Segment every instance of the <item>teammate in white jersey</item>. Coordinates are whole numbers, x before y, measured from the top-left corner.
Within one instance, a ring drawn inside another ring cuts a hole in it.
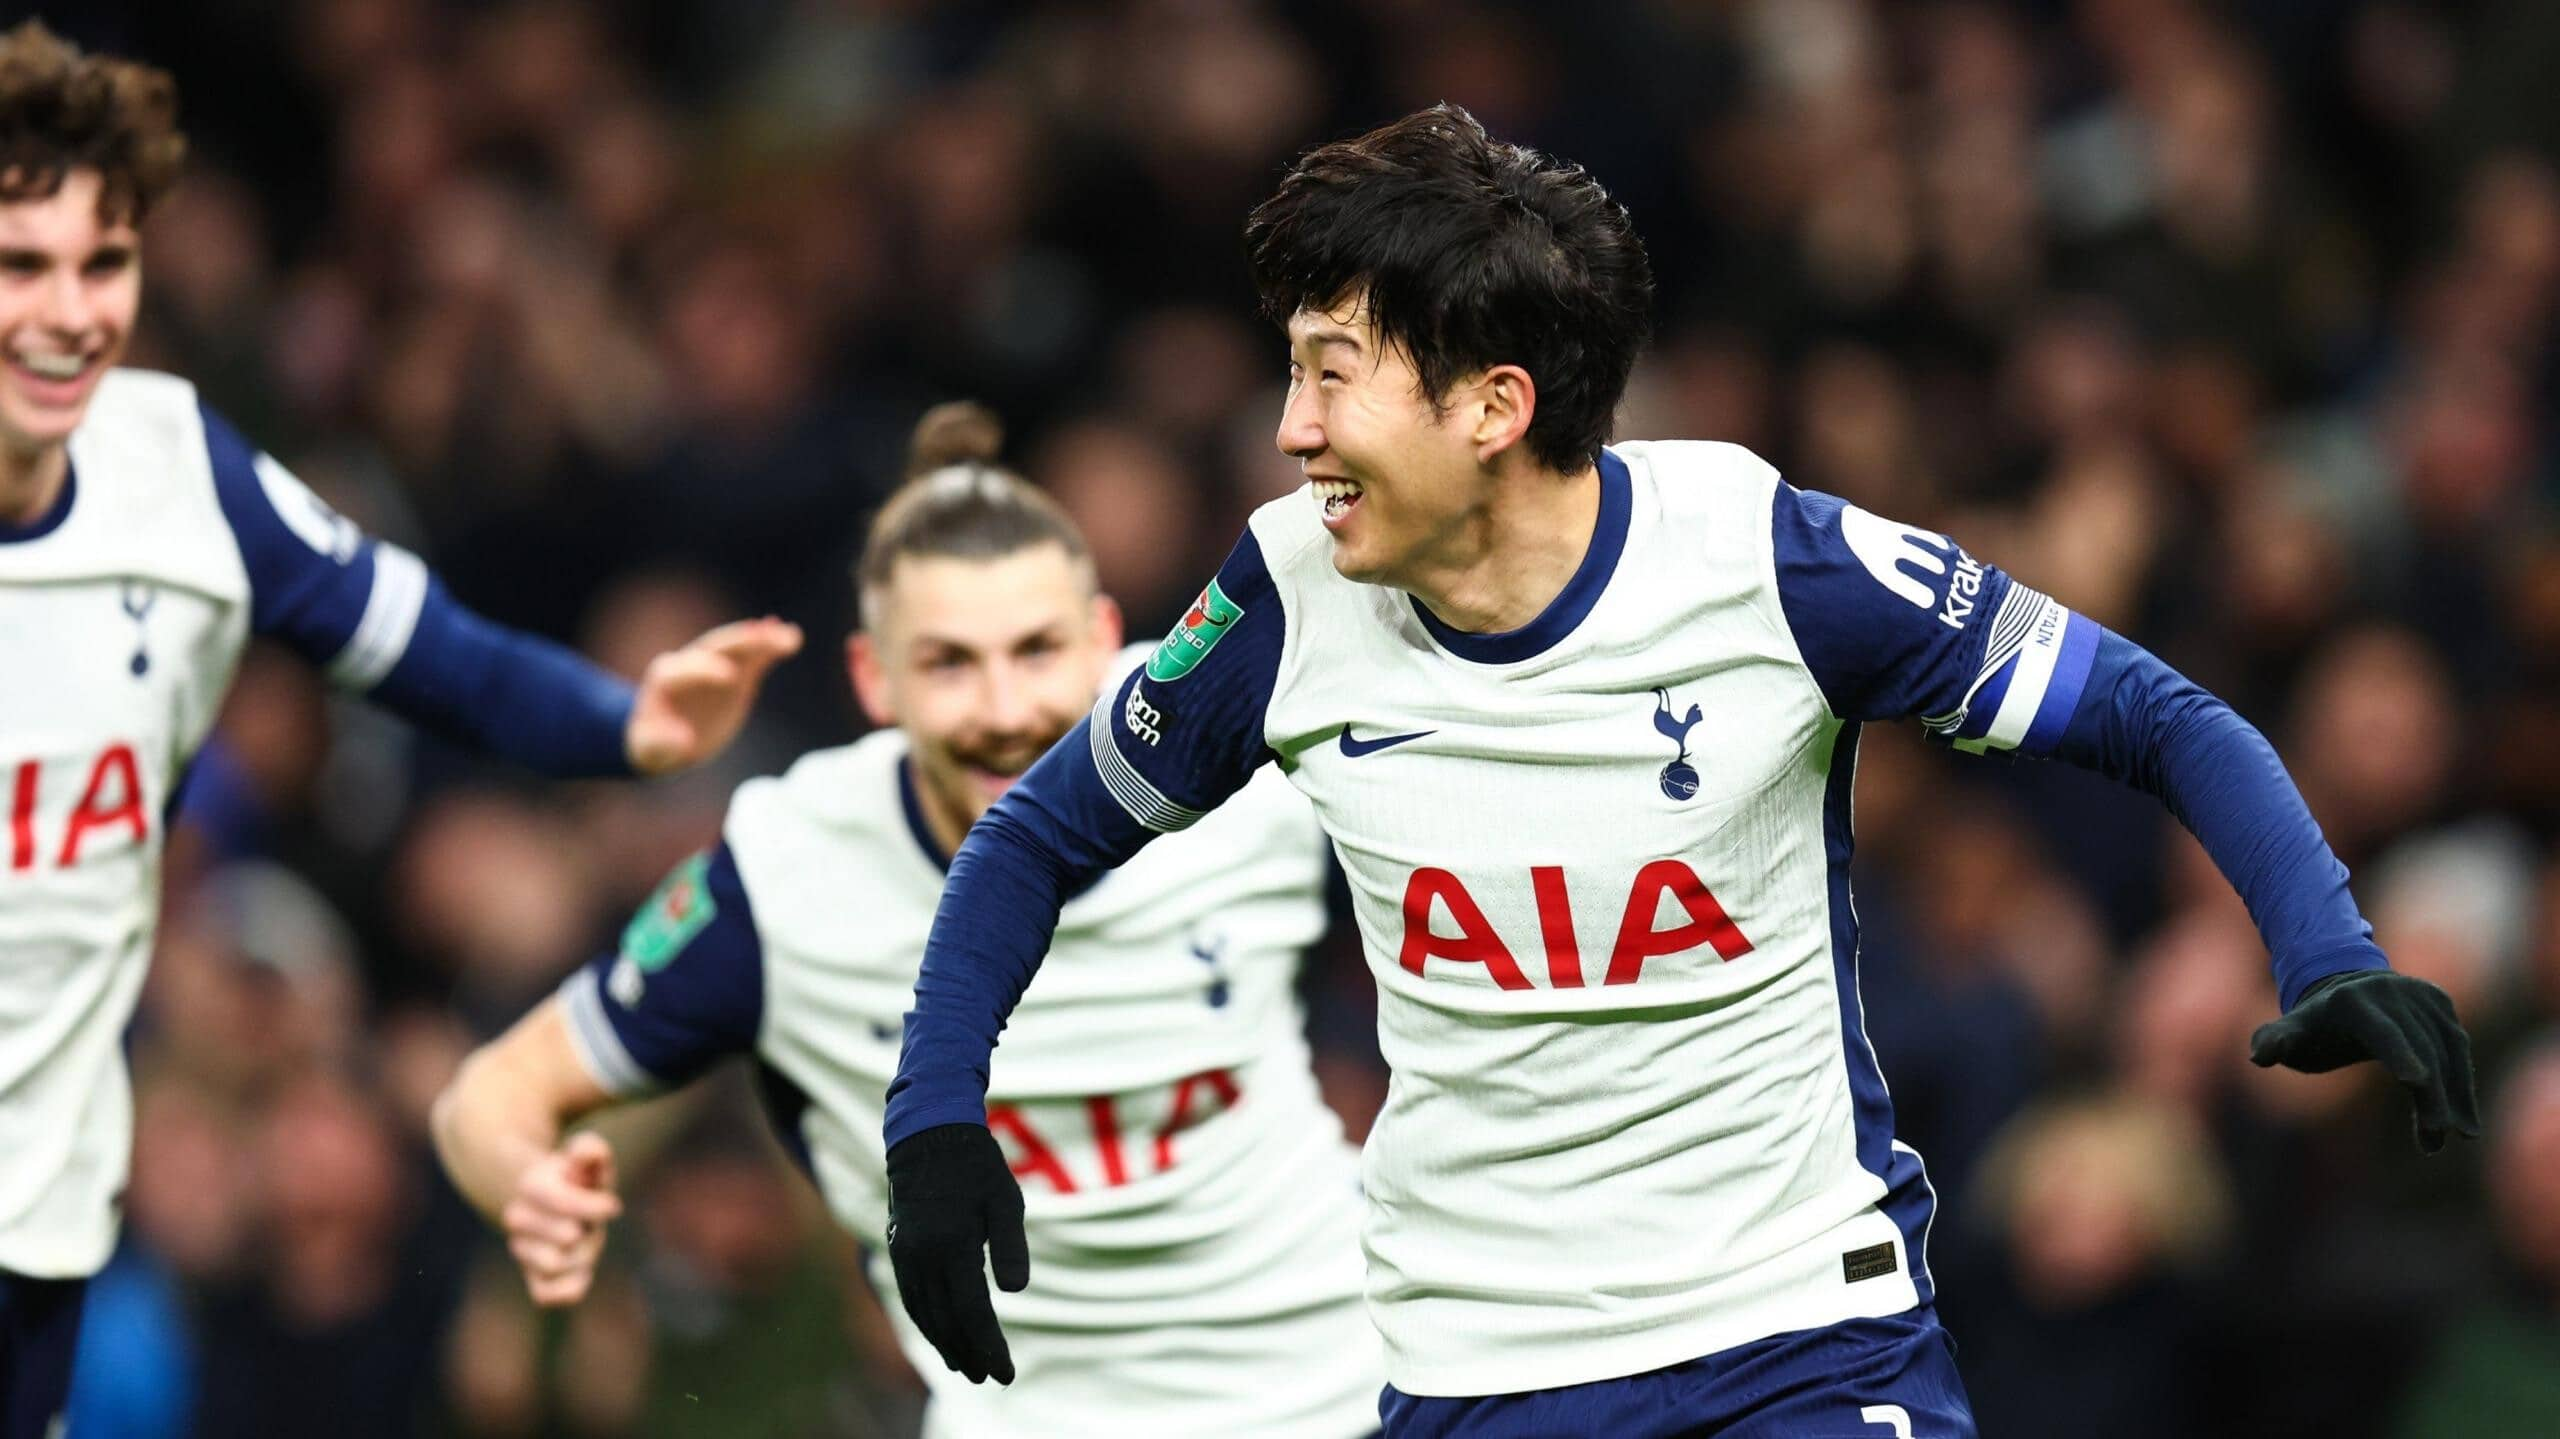
[[[882,1224],[890,1178],[879,1136],[902,1025],[949,855],[981,813],[1134,661],[1116,659],[1121,623],[1065,513],[992,460],[994,432],[945,406],[920,427],[915,478],[880,513],[858,571],[864,625],[847,647],[854,688],[880,731],[738,790],[717,846],[678,869],[608,953],[465,1065],[437,1110],[437,1142],[458,1185],[503,1228],[537,1302],[572,1303],[585,1293],[617,1203],[610,1151],[592,1131],[561,1140],[562,1127],[599,1106],[685,1083],[726,1056],[754,1056],[783,1139],[868,1253],[874,1283],[895,1293]],[[1049,952],[1050,982],[1024,1006],[993,1080],[988,1116],[1022,1185],[1035,1283],[1001,1303],[1020,1373],[1011,1388],[962,1385],[891,1302],[908,1354],[932,1382],[927,1431],[948,1436],[1258,1436],[1329,1439],[1372,1432],[1383,1359],[1362,1307],[1355,1158],[1312,1082],[1293,985],[1300,952],[1323,931],[1324,843],[1310,806],[1274,775],[1245,787],[1212,819],[1067,902]],[[1014,1251],[997,1268],[1016,1290],[1025,1255]]]
[[[414,556],[362,536],[171,377],[116,368],[140,304],[138,223],[175,176],[183,148],[166,74],[110,58],[84,56],[31,21],[0,37],[0,482],[0,1152],[0,1439],[45,1433],[61,1408],[86,1280],[111,1253],[130,1146],[130,1102],[120,1045],[154,943],[165,819],[181,776],[210,729],[248,637],[268,634],[404,715],[555,775],[679,769],[717,751],[736,733],[767,666],[798,645],[796,630],[775,620],[730,627],[653,663],[637,691],[564,650],[490,624],[452,601]]]
[[[2151,789],[2191,827],[2252,907],[2290,1012],[2257,1036],[2253,1057],[2313,1070],[2382,1057],[2414,1094],[2423,1146],[2476,1128],[2466,1041],[2441,990],[2390,972],[2299,796],[2256,731],[2146,653],[1931,534],[1792,487],[1733,445],[1602,443],[1647,323],[1650,270],[1623,211],[1582,170],[1491,140],[1467,113],[1445,106],[1305,156],[1247,226],[1258,288],[1288,337],[1292,385],[1276,438],[1311,483],[1260,511],[1183,626],[981,822],[956,860],[922,969],[888,1117],[896,1255],[925,1332],[966,1346],[985,1307],[981,1249],[1011,1247],[1007,1175],[981,1119],[978,1085],[1003,1015],[1026,988],[1063,895],[1214,809],[1270,759],[1313,799],[1350,875],[1394,1078],[1365,1159],[1370,1306],[1389,1346],[1385,1425],[1391,1435],[1962,1437],[1974,1428],[1933,1303],[1925,1243],[1933,1202],[1918,1156],[1900,1144],[1858,1005],[1849,798],[1860,722],[1909,716],[1955,747],[2057,755]]]

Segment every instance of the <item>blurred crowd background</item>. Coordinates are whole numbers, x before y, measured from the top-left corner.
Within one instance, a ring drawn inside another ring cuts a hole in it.
[[[2228,698],[2283,750],[2397,963],[2450,989],[2478,1044],[2490,1134],[2421,1163],[2398,1095],[2372,1070],[2317,1079],[2250,1069],[2246,1036],[2275,1004],[2246,914],[2154,802],[2058,767],[1966,759],[1871,729],[1858,796],[1866,1009],[1902,1121],[1945,1201],[1930,1247],[1986,1435],[2438,1438],[2560,1434],[2560,463],[2547,415],[2560,277],[2560,9],[2531,0],[1939,0],[1044,0],[191,0],[76,0],[46,15],[65,34],[175,71],[195,161],[149,229],[142,363],[180,371],[344,511],[431,558],[466,601],[628,670],[722,617],[776,611],[817,636],[721,772],[658,787],[545,788],[421,740],[278,655],[253,652],[174,835],[165,941],[133,1040],[141,1114],[126,1247],[92,1298],[77,1435],[881,1436],[911,1433],[920,1400],[846,1251],[729,1084],[619,1125],[636,1196],[600,1294],[570,1317],[540,1316],[429,1159],[422,1114],[455,1062],[603,944],[668,865],[713,835],[729,785],[856,729],[830,640],[851,618],[844,567],[922,406],[965,394],[1007,415],[1017,461],[1079,516],[1138,633],[1170,622],[1256,503],[1296,483],[1272,445],[1284,356],[1250,308],[1238,224],[1296,150],[1447,97],[1503,134],[1586,162],[1631,208],[1661,274],[1660,338],[1636,377],[1619,434],[1740,440],[1805,484],[1935,529],[2154,649]],[[1305,986],[1328,1089],[1358,1133],[1381,1092],[1366,976],[1346,933],[1315,958]]]

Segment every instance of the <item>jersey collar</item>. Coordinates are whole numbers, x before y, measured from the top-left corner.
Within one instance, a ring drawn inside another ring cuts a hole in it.
[[[1631,482],[1625,462],[1604,447],[1599,456],[1600,506],[1589,548],[1571,579],[1541,613],[1520,628],[1498,633],[1472,633],[1453,628],[1433,614],[1418,597],[1408,596],[1414,613],[1437,645],[1461,658],[1484,664],[1514,663],[1540,655],[1571,633],[1590,612],[1613,574],[1624,547],[1631,508]]]
[[[64,482],[56,498],[43,514],[22,526],[0,521],[0,544],[21,543],[42,538],[60,527],[71,511],[76,490],[76,470],[66,461]]]
[[[910,834],[925,857],[940,871],[947,874],[951,857],[938,843],[926,819],[916,785],[912,757],[902,757],[897,767],[899,797],[902,815]]]
[[[896,769],[901,815],[912,839],[924,857],[941,873],[948,876],[952,857],[938,843],[925,817],[915,780],[912,756],[902,756]],[[1097,886],[1113,872],[1106,869],[1095,873],[1067,894],[1067,900],[1079,898]]]

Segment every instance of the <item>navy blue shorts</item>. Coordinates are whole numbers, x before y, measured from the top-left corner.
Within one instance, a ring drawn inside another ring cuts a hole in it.
[[[1824,1328],[1783,1334],[1643,1374],[1553,1389],[1483,1397],[1418,1397],[1386,1387],[1380,1401],[1387,1439],[1687,1439],[1978,1439],[1950,1341],[1929,1305],[1893,1317],[1850,1320]]]
[[[87,1279],[47,1280],[0,1273],[0,1439],[45,1439],[65,1409],[72,1374]]]

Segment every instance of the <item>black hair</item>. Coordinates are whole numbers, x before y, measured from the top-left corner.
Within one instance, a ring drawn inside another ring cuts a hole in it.
[[[1415,366],[1425,397],[1437,406],[1458,379],[1498,364],[1518,364],[1536,381],[1538,402],[1525,442],[1536,459],[1556,470],[1575,470],[1596,460],[1637,356],[1650,334],[1653,282],[1648,259],[1625,210],[1581,167],[1493,139],[1467,110],[1445,102],[1360,136],[1304,154],[1246,223],[1245,236],[1263,312],[1277,324],[1304,310],[1325,314],[1360,298],[1381,342],[1403,350]]]
[[[872,522],[853,572],[864,625],[876,622],[877,597],[884,593],[900,560],[914,555],[988,560],[1000,558],[1043,543],[1058,544],[1071,559],[1090,566],[1090,549],[1063,506],[1020,476],[995,464],[1003,443],[1002,423],[985,407],[965,400],[936,405],[919,420],[911,439],[905,482],[888,498]]]

